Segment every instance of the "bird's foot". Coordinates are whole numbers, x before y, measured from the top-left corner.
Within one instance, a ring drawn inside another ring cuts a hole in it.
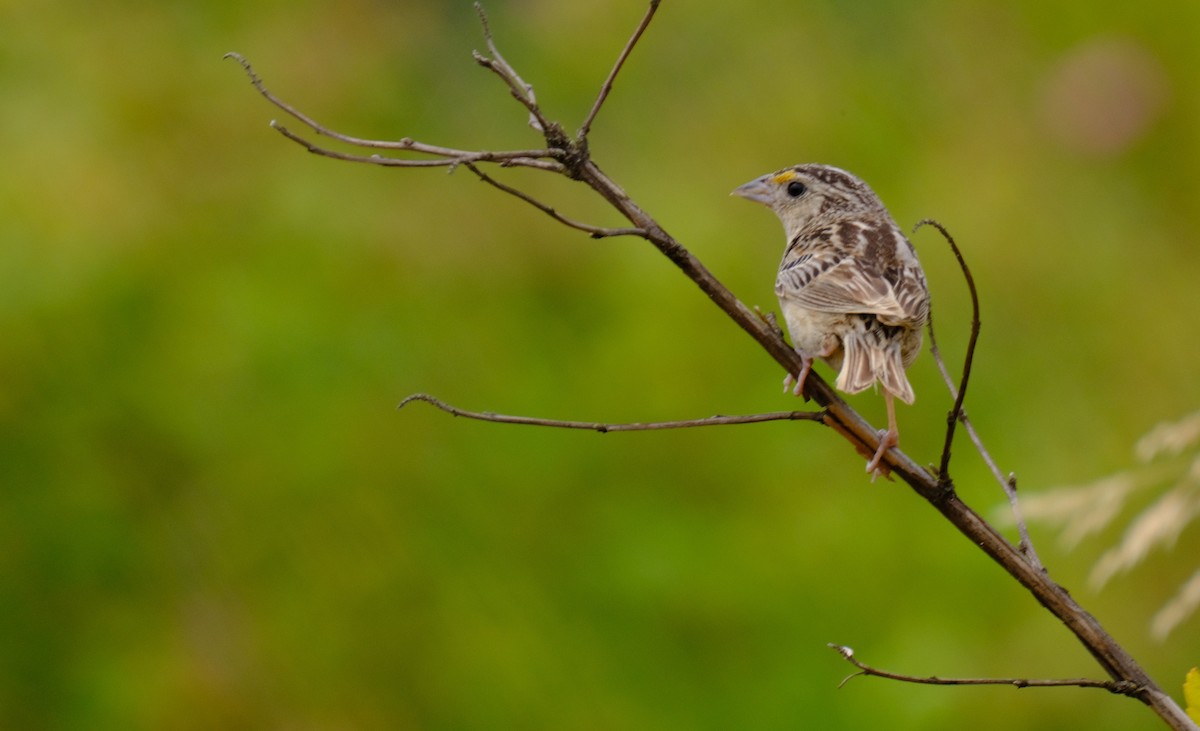
[[[898,432],[890,429],[879,431],[879,445],[873,457],[866,466],[866,471],[872,475],[872,482],[877,477],[882,476],[887,477],[891,471],[882,461],[886,452],[899,445]]]
[[[795,377],[790,373],[787,374],[783,382],[783,388],[785,394],[790,390],[794,396],[802,396],[804,388],[808,375],[812,371],[813,359],[800,353],[803,365],[799,373]]]

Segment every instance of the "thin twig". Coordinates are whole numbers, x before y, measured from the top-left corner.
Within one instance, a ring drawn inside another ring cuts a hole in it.
[[[845,659],[861,671],[845,677],[838,685],[839,689],[856,676],[872,676],[904,682],[919,684],[940,685],[1005,685],[1019,688],[1032,687],[1073,687],[1100,688],[1115,694],[1136,697],[1144,688],[1130,681],[1115,681],[1080,678],[1048,679],[1004,678],[943,678],[935,676],[919,677],[895,673],[875,668],[857,660],[852,649],[845,646],[829,643],[828,646],[836,651]]]
[[[556,209],[534,198],[530,195],[520,190],[498,181],[489,176],[476,166],[470,163],[463,164],[484,182],[500,190],[524,201],[547,214],[555,220],[571,228],[586,232],[593,238],[602,238],[622,236],[635,236],[644,237],[647,233],[642,229],[629,227],[623,228],[612,228],[600,227],[573,220],[559,213]]]
[[[961,385],[956,386],[947,368],[937,345],[932,314],[929,319],[930,350],[940,372],[955,402],[948,419],[947,433],[939,473],[939,481],[945,482],[949,481],[948,466],[955,422],[961,422],[977,450],[1003,490],[1009,503],[1019,535],[1019,548],[1035,568],[1042,570],[1043,566],[1034,547],[1021,511],[1017,494],[1015,475],[1004,476],[984,445],[963,407],[964,398],[980,328],[980,320],[978,294],[971,271],[955,241],[940,223],[926,218],[916,225],[914,232],[924,225],[931,225],[939,230],[952,248],[968,286],[971,297],[973,310],[971,332],[965,357]]]
[[[616,78],[633,49],[650,23],[660,4],[660,0],[651,0],[643,18],[620,53],[613,67],[604,82],[592,107],[577,134],[577,139],[586,140],[593,122],[611,91]]]
[[[759,423],[774,421],[795,421],[802,420],[822,422],[826,416],[826,412],[793,411],[731,416],[721,415],[698,419],[641,423],[610,423],[571,421],[496,414],[492,412],[475,412],[456,407],[427,394],[417,393],[407,397],[397,406],[397,410],[415,401],[422,401],[430,404],[441,410],[456,416],[489,422],[596,431],[600,433],[663,430],[699,427]]]

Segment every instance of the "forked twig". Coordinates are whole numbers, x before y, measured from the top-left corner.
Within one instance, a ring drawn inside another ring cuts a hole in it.
[[[494,41],[488,19],[481,3],[475,2],[474,7],[479,18],[490,58],[476,52],[472,54],[476,62],[500,76],[509,87],[512,94],[530,113],[530,126],[541,133],[552,129],[551,124],[543,115],[537,103],[533,86],[523,80],[517,72],[500,53]]]
[[[406,397],[396,408],[402,408],[415,401],[422,401],[430,404],[441,410],[456,416],[489,422],[596,431],[601,433],[664,430],[699,427],[759,423],[774,421],[810,421],[823,422],[827,415],[825,411],[793,411],[731,416],[719,415],[699,419],[638,423],[610,423],[561,420],[532,417],[503,415],[490,412],[477,412],[458,408],[428,394],[418,393]]]
[[[1097,680],[1082,678],[1045,679],[1005,678],[943,678],[935,676],[918,677],[896,673],[875,668],[859,661],[850,647],[830,643],[827,645],[860,670],[844,678],[838,685],[839,689],[852,679],[859,676],[874,676],[908,683],[934,685],[1004,685],[1018,688],[1035,687],[1078,687],[1103,689],[1115,694],[1136,697],[1143,689],[1138,684],[1128,681]]]
[[[609,74],[603,83],[595,101],[577,134],[577,139],[584,140],[588,135],[595,118],[612,90],[616,78],[630,54],[652,20],[660,4],[660,0],[651,0],[644,16],[622,50]]]
[[[560,173],[564,168],[557,160],[563,151],[549,148],[503,151],[483,151],[465,150],[423,143],[407,137],[394,141],[368,139],[350,136],[327,127],[275,95],[267,88],[248,61],[240,54],[231,51],[223,57],[237,61],[242,67],[255,89],[273,105],[311,129],[316,134],[361,148],[412,152],[430,156],[434,159],[410,159],[385,157],[378,155],[365,156],[338,152],[316,145],[273,120],[270,125],[282,135],[306,148],[309,152],[339,160],[391,167],[424,167],[455,166],[469,162],[492,162],[509,166],[531,167]]]

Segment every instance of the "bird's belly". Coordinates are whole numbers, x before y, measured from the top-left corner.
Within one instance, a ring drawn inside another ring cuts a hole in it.
[[[787,301],[781,301],[781,308],[794,347],[809,357],[821,357],[827,364],[836,369],[840,368],[842,357],[842,344],[841,333],[846,332],[851,325],[851,316],[845,314],[823,312],[801,307]]]

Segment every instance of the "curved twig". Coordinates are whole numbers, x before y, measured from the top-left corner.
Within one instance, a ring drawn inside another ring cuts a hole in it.
[[[699,419],[638,423],[610,423],[561,420],[532,417],[503,415],[490,412],[477,412],[458,408],[428,394],[418,393],[407,397],[398,404],[397,410],[415,401],[423,401],[455,416],[496,423],[513,424],[595,431],[600,433],[665,430],[712,426],[722,426],[780,421],[809,421],[824,422],[826,412],[794,411],[731,416],[719,415]]]
[[[1044,569],[1034,547],[1022,514],[1017,493],[1015,475],[1004,476],[986,448],[970,420],[963,406],[965,394],[981,324],[978,295],[972,273],[954,239],[941,224],[931,219],[923,219],[914,228],[914,232],[924,225],[931,225],[938,229],[952,249],[967,283],[973,307],[971,330],[965,357],[961,382],[957,387],[948,371],[937,344],[932,313],[928,323],[931,353],[954,401],[954,406],[948,416],[947,431],[938,475],[941,482],[948,483],[950,479],[948,469],[955,424],[961,422],[977,450],[1005,493],[1020,537],[1019,548],[1035,568]]]
[[[963,406],[971,371],[975,349],[980,329],[980,311],[978,295],[973,276],[957,244],[945,227],[934,219],[924,219],[915,224],[914,233],[922,227],[928,225],[937,229],[949,244],[958,262],[966,280],[971,299],[973,311],[969,338],[960,383],[954,396],[954,406],[947,418],[947,428],[938,473],[939,480],[948,484],[950,479],[948,471],[956,425],[963,414]]]

